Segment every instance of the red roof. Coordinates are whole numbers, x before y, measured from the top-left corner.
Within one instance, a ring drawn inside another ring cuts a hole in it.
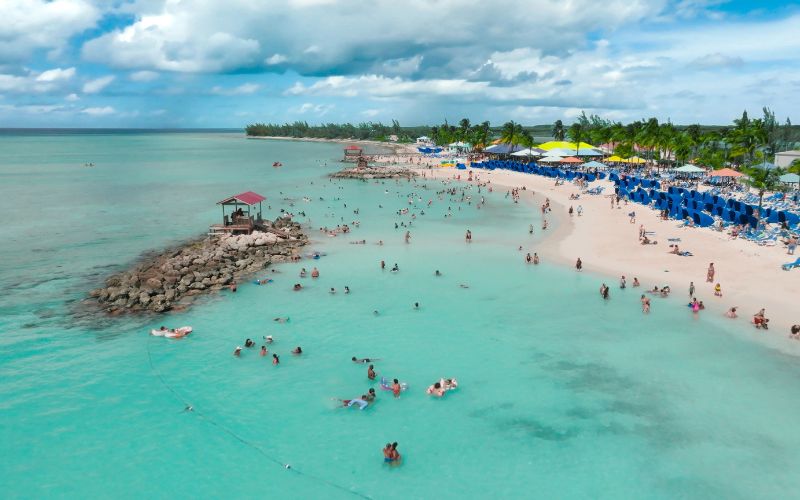
[[[266,200],[264,196],[251,191],[238,194],[225,199],[216,204],[228,204],[237,201],[244,204],[251,206]]]
[[[563,163],[582,163],[582,160],[579,159],[574,157],[566,157],[568,158],[564,158],[560,161]]]
[[[345,148],[347,150],[360,150],[363,149],[359,147],[354,145],[350,145]]]

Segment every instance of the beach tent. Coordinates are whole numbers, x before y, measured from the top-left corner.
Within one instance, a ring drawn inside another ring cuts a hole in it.
[[[634,164],[642,164],[646,162],[646,160],[636,156],[632,156],[634,157],[629,158],[626,160],[621,160],[622,162]]]
[[[490,146],[483,151],[485,152],[495,154],[509,154],[525,149],[521,146],[517,145],[513,145],[506,143],[501,143]]]
[[[757,168],[761,169],[770,170],[777,168],[773,163],[767,162],[765,161],[761,163],[756,165],[753,165],[753,168]]]
[[[591,169],[607,168],[607,165],[604,164],[596,161],[588,161],[590,162],[583,163],[580,167]]]
[[[510,154],[513,156],[521,157],[534,156],[541,156],[546,151],[538,148],[527,148]]]
[[[548,163],[558,163],[562,162],[562,158],[557,156],[548,156],[538,160],[539,162]]]
[[[744,174],[741,173],[729,168],[725,168],[711,172],[711,177],[728,177],[735,178],[742,177]]]
[[[606,161],[613,162],[623,162],[626,160],[616,155],[614,155],[606,159]]]
[[[539,145],[538,147],[547,151],[559,148],[573,151],[572,155],[576,149],[576,144],[572,142],[560,141],[550,141]],[[580,149],[594,149],[594,146],[587,143],[581,142],[580,145]]]
[[[562,163],[573,163],[571,164],[577,163],[581,163],[582,160],[579,159],[574,157],[567,157],[561,160]]]
[[[706,171],[699,167],[690,164],[686,164],[673,170],[677,171],[676,172],[688,174],[704,173]]]
[[[792,173],[788,173],[781,176],[779,178],[780,181],[787,184],[800,184],[800,175]]]

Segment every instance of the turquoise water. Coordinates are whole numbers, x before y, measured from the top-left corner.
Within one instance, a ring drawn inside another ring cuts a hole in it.
[[[235,134],[141,134],[0,136],[0,211],[4,218],[0,255],[0,487],[4,497],[169,497],[272,496],[280,498],[482,498],[490,495],[518,498],[796,498],[800,480],[793,467],[800,457],[799,402],[794,385],[800,374],[796,359],[757,343],[732,323],[708,315],[694,320],[678,298],[654,300],[650,316],[641,315],[637,290],[613,290],[610,302],[600,300],[596,290],[604,278],[551,265],[526,266],[517,246],[536,252],[540,240],[527,235],[528,223],[539,227],[537,202],[513,204],[502,193],[470,192],[474,200],[486,195],[485,208],[435,196],[442,184],[331,182],[324,175],[338,168],[339,145],[244,140]],[[155,318],[96,318],[79,304],[88,290],[141,254],[201,233],[220,217],[215,201],[250,188],[267,196],[272,217],[282,208],[308,214],[302,220],[313,228],[360,220],[352,235],[330,238],[312,228],[313,248],[328,253],[323,259],[279,266],[270,286],[241,285],[238,293],[206,297],[188,311]],[[378,401],[365,411],[339,409],[331,398],[351,398],[377,386],[366,379],[366,367],[348,361],[351,356],[379,357],[377,372],[406,381],[411,388],[398,399],[379,389]],[[251,350],[234,359],[233,347],[269,334],[277,340],[269,349],[282,356],[277,368]],[[179,341],[148,337],[148,329],[161,324],[194,326],[195,334]],[[441,376],[457,376],[461,387],[441,400],[430,399],[423,390]],[[410,193],[418,194],[410,246],[393,223],[411,220],[395,212],[407,206]],[[318,266],[322,275],[297,294],[290,289],[301,267]],[[380,448],[396,440],[405,459],[400,467],[384,466]],[[379,261],[401,266],[399,274],[380,270]],[[465,229],[473,230],[474,244],[463,243]],[[298,344],[306,351],[301,358],[288,353]],[[289,324],[273,323],[275,316],[291,316]]]

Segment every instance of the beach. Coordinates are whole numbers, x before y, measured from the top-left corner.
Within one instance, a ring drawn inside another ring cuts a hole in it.
[[[536,176],[479,173],[493,188],[452,179],[468,171],[417,169],[428,176],[409,179],[338,179],[330,176],[342,168],[340,144],[296,141],[246,141],[234,133],[0,136],[0,164],[12,188],[0,204],[10,220],[2,243],[0,389],[5,425],[0,430],[4,458],[0,483],[9,496],[258,496],[267,488],[278,497],[373,498],[527,498],[531,491],[553,498],[774,498],[791,496],[800,484],[792,466],[799,457],[800,433],[792,422],[800,407],[790,385],[775,382],[800,376],[795,346],[777,327],[762,333],[742,319],[731,321],[712,307],[696,316],[687,310],[684,286],[670,272],[671,298],[654,298],[651,314],[642,314],[633,275],[646,287],[662,277],[639,271],[636,259],[606,257],[607,232],[618,235],[620,250],[633,252],[638,226],[628,223],[625,208],[609,210],[607,198],[584,199],[581,220],[566,214],[571,186],[555,188]],[[263,216],[268,221],[290,213],[310,239],[297,262],[284,259],[240,277],[238,288],[197,295],[190,308],[156,314],[109,315],[83,310],[91,291],[137,263],[143,252],[160,252],[203,234],[223,217],[217,201],[248,190],[264,195]],[[656,231],[655,262],[697,262],[689,271],[709,305],[702,243],[675,229],[696,258],[666,255],[666,223],[647,228]],[[425,390],[441,378],[457,378],[459,388],[438,399]],[[381,451],[388,442],[399,442],[401,466],[385,463]],[[370,388],[378,394],[364,411],[340,402],[362,397]],[[381,376],[407,385],[398,398],[380,386]],[[185,338],[154,336],[161,328],[192,327]],[[541,203],[551,198],[550,229],[542,231]],[[374,381],[353,357],[371,359],[378,374]],[[515,204],[504,185],[518,186],[531,182]],[[715,261],[728,300],[724,257]],[[35,209],[26,200],[43,195],[49,204]],[[603,281],[612,288],[609,301],[597,294]],[[525,264],[526,253],[538,252],[541,264]],[[616,279],[625,272],[629,288],[620,291]],[[582,273],[573,268],[578,255],[586,263]]]
[[[669,284],[673,295],[685,297],[687,304],[691,301],[689,286],[692,281],[696,289],[694,296],[705,303],[708,314],[722,315],[732,307],[738,307],[738,322],[750,322],[754,314],[764,307],[770,320],[770,330],[753,329],[753,335],[780,339],[768,341],[772,346],[800,355],[800,343],[784,342],[792,325],[799,324],[797,298],[800,294],[800,282],[794,273],[783,271],[781,265],[794,259],[781,244],[771,247],[759,246],[743,239],[731,239],[726,233],[682,226],[678,220],[661,220],[658,212],[636,203],[623,203],[621,208],[610,208],[609,196],[614,192],[614,184],[608,181],[596,181],[592,186],[604,186],[603,195],[581,195],[581,190],[569,182],[556,187],[552,178],[510,171],[473,169],[475,183],[489,183],[496,188],[506,190],[525,187],[523,198],[531,200],[536,210],[548,199],[561,223],[547,234],[539,256],[573,268],[578,257],[582,259],[584,267],[606,276],[608,285],[614,288],[622,275],[626,276],[629,285],[636,276],[642,284],[642,291]],[[431,178],[467,181],[468,171],[449,168],[424,169]],[[638,237],[639,225],[644,225],[646,231],[656,233],[649,238],[656,241],[657,245],[642,245]],[[686,257],[670,254],[670,239],[676,239],[682,251],[691,251],[694,256]],[[716,270],[714,282],[705,281],[709,263],[713,263]],[[583,215],[568,216],[568,208],[583,206]],[[722,284],[723,297],[714,296],[715,283]],[[629,212],[636,212],[636,223],[630,223]],[[579,200],[570,199],[570,195],[580,195]],[[535,229],[541,234],[541,226]]]

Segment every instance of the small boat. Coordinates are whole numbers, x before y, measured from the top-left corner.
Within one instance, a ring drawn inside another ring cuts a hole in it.
[[[169,338],[181,338],[186,336],[190,334],[194,329],[190,326],[179,327],[181,328],[171,329],[154,329],[150,331],[150,335]]]

